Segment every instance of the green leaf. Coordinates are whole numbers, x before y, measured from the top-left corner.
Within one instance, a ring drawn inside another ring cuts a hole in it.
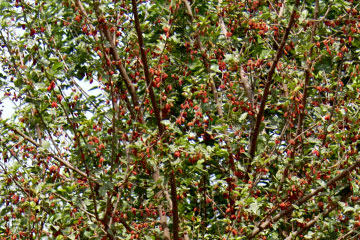
[[[50,143],[47,141],[43,141],[42,143],[42,147],[44,150],[48,150],[50,147]]]
[[[256,201],[252,203],[251,203],[249,207],[250,212],[251,212],[256,215],[258,215],[260,213],[259,208],[259,206],[257,202]]]
[[[239,122],[241,122],[247,118],[248,114],[247,112],[243,113],[242,113],[239,119]]]
[[[55,62],[52,66],[52,71],[56,72],[57,70],[62,68],[63,66],[62,62]]]

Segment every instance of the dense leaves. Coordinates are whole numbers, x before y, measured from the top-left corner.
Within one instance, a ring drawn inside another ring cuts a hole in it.
[[[334,0],[296,1],[191,1],[187,0],[151,1],[122,0],[118,1],[57,0],[41,1],[0,1],[1,53],[0,85],[3,109],[16,106],[13,116],[2,116],[0,124],[0,180],[0,238],[5,239],[326,239],[349,239],[359,234],[360,220],[358,175],[360,164],[358,149],[360,138],[359,87],[360,7],[356,1]]]

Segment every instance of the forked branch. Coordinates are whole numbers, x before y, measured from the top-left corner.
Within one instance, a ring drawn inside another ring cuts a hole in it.
[[[295,206],[300,206],[315,196],[319,193],[326,190],[329,186],[341,180],[347,176],[354,170],[360,166],[360,160],[357,160],[354,164],[349,167],[341,172],[341,173],[330,180],[323,186],[320,187],[316,189],[312,192],[306,195],[287,208],[283,210],[272,218],[271,217],[269,218],[265,221],[256,225],[252,232],[248,237],[248,238],[252,238],[262,231],[270,227],[270,225],[274,223],[283,217],[295,210]]]
[[[263,120],[264,112],[268,96],[270,92],[270,87],[272,83],[273,76],[275,72],[275,69],[278,63],[282,56],[284,47],[289,35],[291,29],[295,21],[295,17],[301,0],[296,0],[294,8],[291,15],[289,23],[283,36],[282,40],[267,76],[263,95],[261,100],[261,104],[256,118],[256,122],[254,128],[252,132],[252,137],[250,143],[249,151],[250,157],[250,161],[254,158],[256,150],[258,136],[260,131],[260,127]],[[249,172],[251,163],[249,162],[248,172]]]

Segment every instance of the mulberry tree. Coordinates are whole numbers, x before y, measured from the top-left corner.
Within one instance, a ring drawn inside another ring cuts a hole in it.
[[[197,0],[46,0],[2,0],[0,4],[0,67],[0,92],[2,112],[0,122],[0,239],[175,239],[350,239],[360,235],[359,179],[360,109],[360,86],[359,67],[360,27],[359,2],[351,0],[238,0],[201,1]],[[14,114],[7,114],[13,108]]]

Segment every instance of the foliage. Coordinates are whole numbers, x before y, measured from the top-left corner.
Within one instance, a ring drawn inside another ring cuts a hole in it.
[[[349,239],[359,234],[360,220],[358,172],[360,164],[358,149],[360,139],[359,76],[360,19],[359,4],[351,0],[280,1],[274,0],[224,1],[154,0],[150,1],[120,0],[83,0],[13,1],[0,1],[1,55],[0,85],[3,104],[14,103],[17,109],[11,118],[2,118],[0,124],[1,169],[0,174],[0,238],[5,239],[147,239]]]

